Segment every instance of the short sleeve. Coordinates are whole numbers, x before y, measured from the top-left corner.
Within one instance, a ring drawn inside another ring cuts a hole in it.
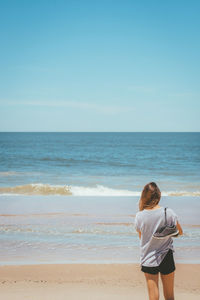
[[[178,221],[178,217],[176,213],[171,209],[169,209],[171,208],[167,209],[167,218],[168,222],[172,225],[176,225]],[[169,217],[168,215],[169,213]]]
[[[134,224],[136,230],[139,231],[140,231],[140,224],[138,214],[136,214]]]

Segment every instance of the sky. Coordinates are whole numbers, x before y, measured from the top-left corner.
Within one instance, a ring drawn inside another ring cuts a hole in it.
[[[123,0],[97,0],[71,0],[47,0],[22,1],[0,0],[0,131],[80,131],[101,131],[138,132],[147,131],[200,131],[200,17],[200,1],[171,0],[167,1]]]

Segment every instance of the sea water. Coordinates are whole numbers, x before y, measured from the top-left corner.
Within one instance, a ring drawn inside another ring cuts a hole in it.
[[[88,262],[92,263],[139,262],[139,239],[134,227],[134,218],[138,208],[138,202],[142,188],[149,181],[156,181],[162,192],[161,205],[171,207],[177,214],[184,231],[183,237],[174,238],[176,262],[200,263],[200,220],[199,216],[200,206],[200,133],[0,133],[0,246],[0,264],[57,263],[71,263]]]

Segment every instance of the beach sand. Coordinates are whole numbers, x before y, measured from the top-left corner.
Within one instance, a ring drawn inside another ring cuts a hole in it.
[[[102,299],[106,300],[123,299],[148,299],[146,285],[143,273],[140,270],[139,265],[133,264],[43,264],[39,265],[0,266],[0,296],[2,300],[61,300],[67,299],[98,300]],[[175,296],[176,300],[193,300],[200,299],[200,265],[186,264],[176,264],[175,287]],[[160,285],[160,299],[164,299],[161,287]]]

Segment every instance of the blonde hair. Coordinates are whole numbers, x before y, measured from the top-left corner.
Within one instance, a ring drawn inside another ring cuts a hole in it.
[[[160,200],[161,196],[161,194],[160,190],[156,184],[155,182],[151,182],[147,184],[146,184],[143,189],[139,203],[139,209],[140,211],[146,208],[152,208],[158,204]]]

